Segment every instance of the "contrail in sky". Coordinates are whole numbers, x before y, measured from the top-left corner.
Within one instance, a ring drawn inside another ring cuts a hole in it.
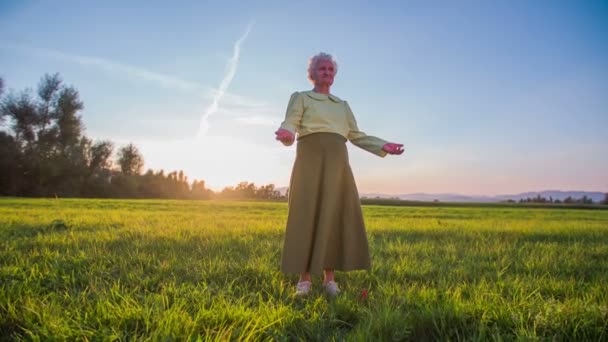
[[[204,137],[207,133],[209,128],[209,124],[208,120],[211,115],[215,114],[219,106],[219,103],[235,75],[240,56],[241,45],[246,39],[252,28],[253,24],[249,23],[245,32],[235,43],[232,57],[228,61],[227,72],[214,96],[212,102],[203,115],[201,119],[198,137]]]

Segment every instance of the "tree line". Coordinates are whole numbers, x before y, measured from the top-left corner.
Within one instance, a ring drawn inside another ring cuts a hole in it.
[[[257,187],[254,183],[243,182],[216,192],[206,188],[204,180],[194,180],[190,182],[181,170],[167,173],[163,170],[155,171],[150,169],[143,173],[144,157],[133,143],[119,147],[114,158],[115,144],[108,140],[93,141],[86,136],[81,114],[84,104],[75,88],[65,85],[59,74],[42,76],[34,95],[31,89],[5,94],[4,80],[0,79],[0,196],[51,197],[149,198],[198,199],[220,198],[233,199],[286,199],[272,184]]]
[[[594,204],[593,199],[585,195],[580,198],[573,198],[571,195],[562,200],[558,199],[553,199],[552,197],[546,198],[542,196],[538,195],[535,197],[529,197],[520,199],[517,203],[539,203],[570,204]],[[608,193],[606,193],[604,199],[599,201],[599,204],[608,204]],[[510,199],[505,202],[515,203],[515,200]]]
[[[273,184],[257,186],[253,183],[242,182],[233,187],[227,187],[217,193],[207,188],[203,180],[189,181],[182,171],[169,172],[148,170],[143,174],[144,158],[135,145],[129,144],[118,148],[114,160],[115,144],[108,140],[93,141],[84,134],[85,129],[80,114],[85,107],[75,87],[65,85],[59,74],[45,74],[39,82],[34,95],[31,89],[5,94],[4,80],[0,77],[0,196],[51,197],[151,198],[196,199],[262,199],[285,200],[287,195],[278,191]],[[519,203],[546,203],[589,204],[593,201],[586,196],[577,200],[571,197],[562,200],[538,196],[533,198],[521,199]],[[607,195],[601,204],[608,204]]]

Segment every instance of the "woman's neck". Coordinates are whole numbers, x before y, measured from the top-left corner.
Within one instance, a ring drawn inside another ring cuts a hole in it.
[[[314,92],[329,95],[330,93],[330,86],[325,85],[315,85],[315,86],[313,89]]]

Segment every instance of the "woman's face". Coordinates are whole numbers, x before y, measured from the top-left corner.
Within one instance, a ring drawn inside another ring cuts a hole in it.
[[[336,72],[333,63],[329,60],[319,60],[313,73],[313,78],[315,85],[328,86],[332,86]]]

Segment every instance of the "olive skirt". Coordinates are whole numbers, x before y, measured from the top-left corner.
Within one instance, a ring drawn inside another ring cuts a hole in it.
[[[324,269],[346,271],[362,269],[370,269],[370,259],[368,245],[359,196],[349,163],[345,137],[335,133],[314,133],[298,139],[296,158],[292,172],[288,197],[288,216],[281,263],[281,271],[288,273],[296,273],[309,272],[313,274],[321,274]]]

